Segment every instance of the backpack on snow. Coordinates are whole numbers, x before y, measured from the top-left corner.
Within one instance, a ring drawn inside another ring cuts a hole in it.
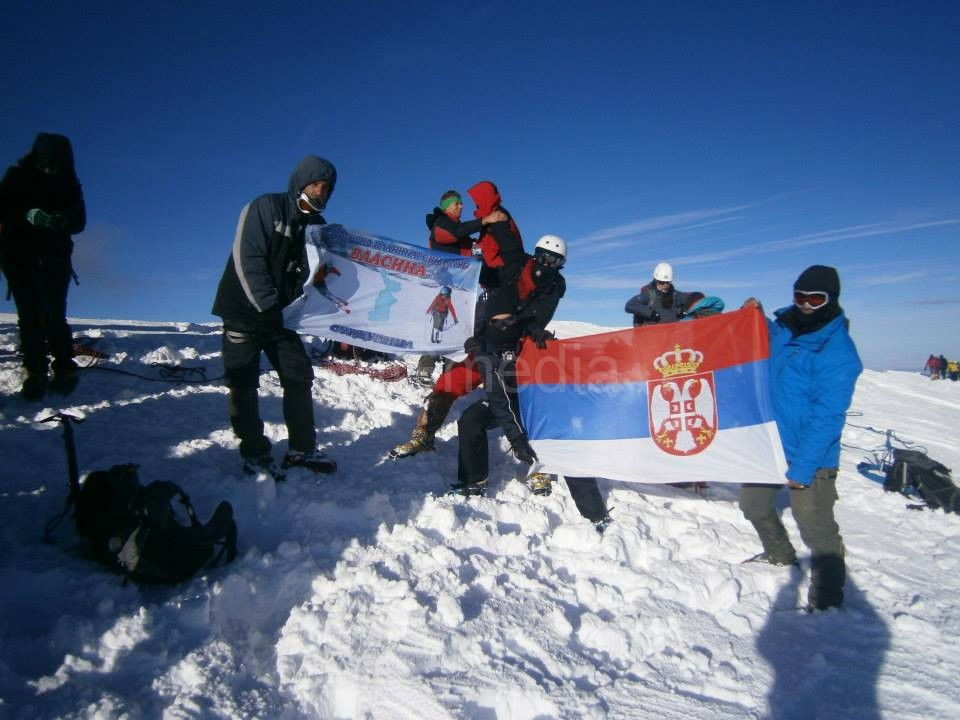
[[[946,513],[960,513],[960,489],[953,483],[950,469],[917,450],[893,448],[893,463],[885,471],[884,491],[906,494],[910,491],[916,491],[923,499],[930,509],[942,508]]]
[[[200,524],[188,497],[180,487],[172,482],[156,481],[144,486],[138,481],[136,465],[126,464],[90,473],[77,493],[75,514],[78,533],[89,541],[92,551],[98,560],[138,582],[172,584],[188,579],[204,567],[212,567],[230,562],[236,556],[236,526],[231,505],[224,500],[219,504],[209,522]],[[186,516],[186,523],[182,522],[174,505],[175,500],[179,501]]]

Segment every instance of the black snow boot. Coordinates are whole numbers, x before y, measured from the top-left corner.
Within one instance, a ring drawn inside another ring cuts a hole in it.
[[[808,610],[825,610],[832,607],[838,607],[842,605],[844,597],[843,589],[845,582],[845,561],[843,555],[829,554],[813,555],[811,562],[811,583],[808,593]]]

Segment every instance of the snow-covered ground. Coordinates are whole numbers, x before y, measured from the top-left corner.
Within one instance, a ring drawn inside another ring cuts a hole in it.
[[[31,404],[20,400],[14,317],[0,315],[0,718],[325,718],[530,720],[552,718],[894,718],[960,718],[960,517],[907,510],[905,498],[884,494],[875,473],[857,471],[857,463],[883,443],[885,429],[926,446],[932,457],[959,468],[960,383],[928,380],[918,374],[866,371],[859,383],[844,438],[838,515],[849,555],[846,609],[808,616],[795,610],[807,589],[808,556],[799,571],[740,562],[759,551],[755,536],[736,508],[736,485],[713,484],[702,497],[670,487],[601,482],[615,521],[601,537],[579,514],[562,484],[548,497],[534,496],[515,478],[521,467],[504,452],[494,459],[490,497],[467,499],[443,494],[456,473],[456,425],[452,420],[440,433],[437,451],[398,461],[384,459],[390,448],[407,437],[425,390],[406,381],[384,383],[363,375],[337,376],[319,368],[313,393],[322,441],[341,465],[338,474],[319,478],[297,471],[280,486],[243,476],[226,416],[226,391],[218,381],[178,384],[105,371],[108,367],[157,378],[156,361],[204,368],[211,379],[221,374],[217,326],[76,319],[74,333],[110,356],[85,372],[70,398]],[[236,562],[174,588],[140,588],[89,561],[69,521],[60,525],[50,545],[41,540],[44,524],[64,506],[66,473],[61,430],[37,421],[60,409],[86,418],[76,431],[81,471],[139,462],[142,482],[170,478],[185,487],[204,521],[222,498],[234,504],[241,550]],[[272,438],[284,437],[276,376],[263,375],[261,406]],[[557,323],[561,337],[589,332],[587,325]],[[788,511],[784,517],[799,549],[803,549]]]

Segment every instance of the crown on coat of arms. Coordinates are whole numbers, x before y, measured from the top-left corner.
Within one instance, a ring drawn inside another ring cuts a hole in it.
[[[703,353],[689,348],[682,349],[678,343],[672,351],[666,352],[654,360],[653,366],[664,378],[695,373],[703,361]]]

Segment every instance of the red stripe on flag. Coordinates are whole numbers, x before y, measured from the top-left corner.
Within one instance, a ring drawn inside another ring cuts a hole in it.
[[[710,371],[765,359],[770,355],[766,321],[760,309],[747,308],[698,320],[648,326],[557,341],[548,342],[545,350],[537,349],[532,342],[525,342],[517,367],[519,384],[571,384],[576,385],[618,383],[658,379],[664,376],[664,371],[679,374]]]

